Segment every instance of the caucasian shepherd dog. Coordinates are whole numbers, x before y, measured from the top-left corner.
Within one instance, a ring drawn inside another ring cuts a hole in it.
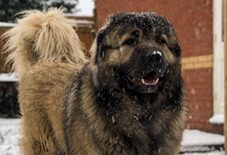
[[[23,154],[28,155],[177,155],[179,151],[183,129],[183,115],[184,111],[183,96],[183,89],[180,60],[181,52],[175,32],[171,25],[165,18],[154,13],[119,13],[110,17],[107,22],[99,31],[91,49],[92,56],[90,61],[85,57],[78,37],[73,28],[70,21],[63,16],[61,10],[52,9],[45,13],[37,11],[26,12],[24,17],[19,21],[17,25],[4,35],[9,39],[6,46],[10,52],[9,59],[13,61],[15,69],[20,76],[19,87],[19,99],[22,115],[22,126],[23,136],[21,140],[21,147]]]

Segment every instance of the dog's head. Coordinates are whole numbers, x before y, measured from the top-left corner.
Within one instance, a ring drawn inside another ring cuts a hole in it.
[[[154,93],[163,88],[167,82],[173,82],[175,76],[181,74],[180,67],[180,62],[181,50],[178,43],[175,31],[170,24],[165,18],[154,13],[120,13],[110,17],[107,23],[98,33],[95,43],[95,51],[93,57],[96,75],[94,80],[97,85],[108,85],[113,88],[118,87],[138,93],[145,94]]]

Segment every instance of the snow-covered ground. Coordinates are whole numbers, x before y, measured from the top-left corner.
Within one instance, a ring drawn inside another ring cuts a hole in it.
[[[223,135],[213,134],[205,132],[202,132],[198,130],[185,130],[183,135],[182,148],[181,150],[184,152],[189,152],[187,151],[193,152],[197,152],[195,151],[202,152],[206,152],[206,153],[185,153],[184,155],[224,155],[224,151],[218,151],[212,146],[222,146],[224,143],[224,137]],[[210,152],[211,150],[211,153],[207,153],[207,152]]]
[[[0,118],[0,155],[20,155],[20,149],[19,151],[18,141],[20,137],[19,124],[20,120],[18,119],[4,119]]]
[[[21,135],[19,130],[20,126],[20,119],[6,119],[0,118],[0,155],[21,155],[18,144]],[[204,145],[211,145],[209,144],[215,145],[219,145],[224,143],[224,136],[220,135],[203,132],[196,130],[185,130],[183,139],[182,143],[183,147],[197,146]],[[214,152],[206,153],[186,153],[183,155],[224,155],[224,151],[215,152],[214,150]]]
[[[222,135],[208,133],[199,131],[200,130],[185,130],[183,137],[184,137],[182,144],[184,146],[202,145],[219,145],[224,144],[224,136]]]
[[[0,27],[12,27],[16,24],[12,23],[4,22],[0,22]]]
[[[217,152],[203,153],[186,153],[183,155],[224,155],[224,151],[220,151],[222,152]]]
[[[1,73],[0,76],[0,82],[15,82],[19,80],[18,76],[14,73]]]

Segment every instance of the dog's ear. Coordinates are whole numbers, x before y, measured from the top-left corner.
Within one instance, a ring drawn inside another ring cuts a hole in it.
[[[100,30],[99,31],[96,38],[96,44],[95,42],[96,46],[95,53],[94,60],[95,58],[94,63],[96,64],[101,61],[102,57],[103,58],[105,54],[104,52],[105,52],[103,49],[103,41],[106,33],[106,29],[104,28],[103,28]]]
[[[169,36],[168,43],[168,47],[173,53],[176,57],[180,57],[181,55],[181,48],[179,44],[178,39],[175,32],[174,32]]]
[[[174,53],[176,57],[180,57],[181,55],[181,48],[178,42],[178,41],[175,40],[173,41],[172,42],[169,46],[169,49]]]

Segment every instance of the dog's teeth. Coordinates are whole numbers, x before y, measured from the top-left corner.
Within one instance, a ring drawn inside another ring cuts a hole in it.
[[[158,83],[159,79],[158,77],[154,82],[150,82],[150,83],[145,82],[145,80],[143,79],[141,80],[143,84],[147,86],[156,85]]]
[[[147,86],[150,85],[149,83],[145,82],[144,78],[143,80],[142,78],[142,83]]]
[[[144,81],[146,80],[142,79],[142,83],[146,85],[149,85]]]

